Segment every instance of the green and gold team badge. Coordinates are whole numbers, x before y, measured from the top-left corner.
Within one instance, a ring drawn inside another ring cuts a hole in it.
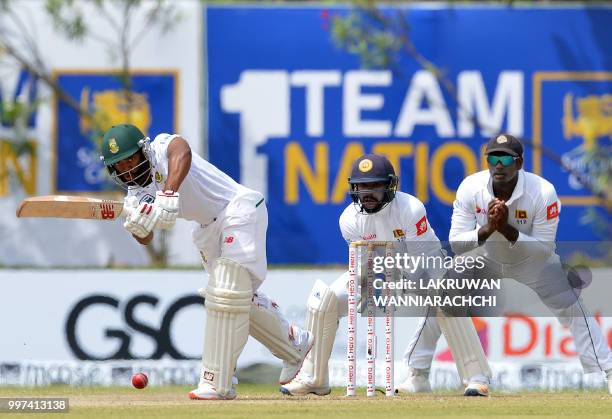
[[[156,172],[155,173],[155,179],[157,183],[161,183],[163,179],[162,175],[160,174],[162,173]]]
[[[369,159],[363,159],[359,164],[359,170],[364,173],[369,171],[372,169],[373,165],[372,161]]]
[[[111,138],[109,141],[109,149],[111,153],[116,154],[118,151],[119,153],[119,147],[117,143],[115,138]]]

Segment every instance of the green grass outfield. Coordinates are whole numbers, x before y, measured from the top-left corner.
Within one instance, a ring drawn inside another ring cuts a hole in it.
[[[259,418],[333,418],[351,419],[443,417],[488,418],[537,417],[612,418],[612,397],[602,390],[549,393],[535,392],[509,393],[494,393],[491,397],[467,398],[455,393],[447,392],[424,395],[401,395],[388,400],[382,393],[373,399],[366,399],[365,394],[349,399],[343,396],[345,390],[337,387],[329,397],[289,397],[280,395],[276,386],[240,384],[238,388],[238,398],[233,401],[192,401],[187,398],[188,387],[151,387],[141,390],[125,387],[40,387],[34,388],[0,387],[0,397],[69,397],[70,409],[69,414],[51,414],[53,418],[68,417],[72,418],[81,417],[91,419],[105,417],[139,418],[186,417],[219,418],[227,419],[240,418],[254,419]],[[6,415],[0,412],[0,416],[18,419],[26,417],[41,418],[50,415],[25,413]]]

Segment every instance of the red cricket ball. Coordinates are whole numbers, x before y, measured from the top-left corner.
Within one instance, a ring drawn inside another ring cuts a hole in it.
[[[142,373],[137,373],[132,376],[132,384],[135,388],[140,389],[142,389],[146,387],[148,383],[148,378],[146,374]]]

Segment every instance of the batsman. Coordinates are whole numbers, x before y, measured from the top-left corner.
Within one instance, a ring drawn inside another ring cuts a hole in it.
[[[140,244],[147,245],[154,239],[154,229],[172,229],[178,217],[196,223],[193,240],[201,255],[205,269],[209,274],[208,286],[200,292],[205,297],[206,323],[201,375],[198,387],[189,393],[190,399],[205,400],[230,400],[236,397],[234,373],[237,361],[250,334],[284,362],[279,382],[285,384],[295,377],[313,344],[314,338],[312,334],[288,323],[281,314],[276,303],[257,290],[265,280],[267,271],[266,252],[267,209],[262,194],[237,183],[227,175],[192,151],[186,140],[178,134],[159,134],[152,141],[136,127],[127,123],[111,127],[103,137],[101,158],[113,180],[127,190],[125,201],[128,214],[124,226]]]
[[[428,221],[424,204],[414,196],[398,191],[398,180],[393,167],[385,156],[374,154],[366,154],[354,162],[349,180],[349,192],[353,202],[343,211],[339,221],[342,236],[348,242],[367,240],[404,242],[406,251],[416,254],[441,255],[442,249],[438,238]],[[347,316],[348,304],[347,284],[349,277],[347,271],[329,287],[321,281],[316,282],[307,303],[307,329],[315,335],[315,343],[296,378],[291,382],[281,387],[281,392],[292,395],[316,394],[325,395],[330,393],[328,365],[340,317]],[[490,369],[473,324],[468,317],[448,317],[440,311],[438,321],[456,361],[461,380],[466,385],[464,396],[486,396],[491,375]],[[412,385],[410,376],[407,385]]]

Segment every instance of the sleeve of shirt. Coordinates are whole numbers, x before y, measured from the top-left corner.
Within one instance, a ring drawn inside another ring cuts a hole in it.
[[[449,240],[452,250],[457,254],[461,254],[478,247],[478,229],[476,218],[475,206],[473,193],[464,180],[460,185],[457,191],[456,198],[453,204],[453,210],[449,235]]]
[[[415,255],[423,254],[427,255],[438,252],[441,248],[439,240],[433,231],[427,218],[426,209],[422,202],[414,198],[411,203],[410,207],[401,217],[409,222],[405,229],[405,239],[402,243],[406,244],[406,252]]]
[[[415,198],[410,201],[409,207],[403,210],[402,218],[407,221],[407,226],[405,227],[406,241],[410,242],[419,241],[436,240],[428,220],[425,205],[419,200]]]
[[[415,198],[411,202],[409,208],[404,209],[404,213],[401,217],[409,222],[405,229],[406,240],[398,243],[397,250],[412,256],[439,257],[443,257],[440,241],[434,233],[427,218],[426,209],[422,202]],[[414,279],[421,277],[427,277],[436,278],[443,274],[434,269],[426,267],[421,267],[417,269],[407,270],[403,270],[403,277]]]
[[[554,252],[556,246],[555,242],[561,208],[561,204],[557,196],[554,186],[548,183],[544,185],[541,196],[537,201],[537,210],[534,217],[531,235],[520,232],[516,242],[511,244],[509,248],[521,249],[519,250],[527,252],[538,258],[543,258],[547,257]]]
[[[342,236],[347,243],[360,240],[360,236],[357,231],[354,220],[354,216],[353,216],[345,210],[341,215],[339,220],[339,224]]]
[[[164,159],[167,159],[167,153],[168,147],[174,138],[178,136],[175,134],[171,134],[163,133],[156,136],[151,143],[151,146],[156,154]]]

